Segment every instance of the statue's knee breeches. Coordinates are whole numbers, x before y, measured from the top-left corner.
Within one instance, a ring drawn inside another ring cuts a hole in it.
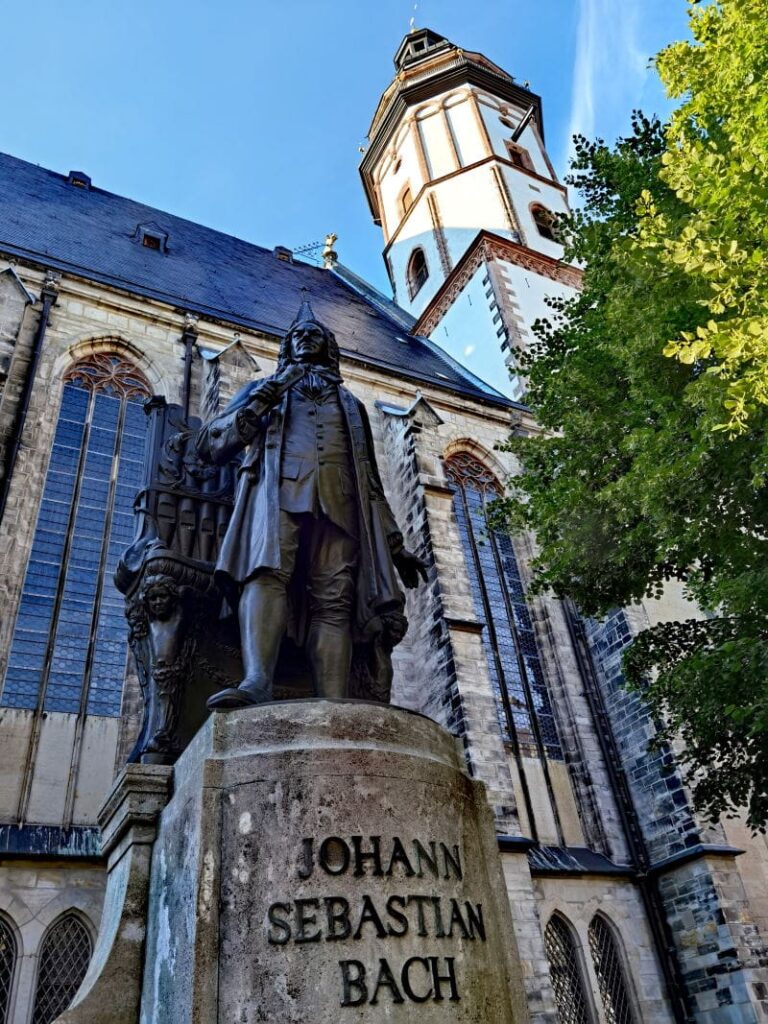
[[[309,605],[312,622],[332,625],[345,626],[350,623],[355,593],[355,581],[354,568],[346,566],[333,573],[313,575],[310,580],[309,589]]]

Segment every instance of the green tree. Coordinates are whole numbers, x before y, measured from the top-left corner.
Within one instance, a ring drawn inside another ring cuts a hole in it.
[[[702,304],[710,315],[705,322],[671,335],[665,353],[687,364],[709,359],[708,372],[719,375],[728,383],[722,427],[732,432],[742,431],[756,408],[768,404],[768,87],[768,2],[764,0],[721,0],[698,6],[698,0],[692,0],[690,23],[693,41],[673,44],[657,57],[658,70],[670,96],[684,100],[670,120],[661,176],[685,207],[684,215],[673,221],[650,203],[642,226],[641,243],[647,250],[659,249],[662,263],[680,266],[702,286]]]
[[[664,356],[669,339],[708,325],[709,281],[647,240],[648,216],[664,223],[670,238],[683,233],[691,208],[666,175],[667,142],[663,125],[635,114],[631,134],[612,147],[578,138],[570,183],[581,193],[582,206],[561,222],[567,259],[584,265],[583,289],[574,299],[552,302],[552,317],[536,326],[537,339],[520,361],[529,382],[528,399],[542,430],[534,435],[511,437],[508,446],[521,463],[514,494],[498,505],[498,518],[512,529],[531,528],[541,549],[535,567],[536,585],[573,599],[583,614],[596,615],[662,591],[667,580],[679,579],[709,617],[659,625],[639,635],[626,663],[632,680],[645,687],[652,710],[668,724],[663,738],[682,735],[691,783],[700,808],[714,816],[747,804],[751,823],[759,828],[768,817],[768,499],[765,484],[765,406],[758,403],[737,435],[716,431],[732,382],[717,372],[717,354],[700,352],[693,363]]]

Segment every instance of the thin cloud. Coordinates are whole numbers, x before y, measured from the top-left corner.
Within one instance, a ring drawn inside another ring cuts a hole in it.
[[[624,130],[630,109],[637,104],[649,73],[648,58],[640,43],[638,14],[634,7],[611,0],[579,0],[576,54],[574,66],[572,100],[566,149],[570,157],[573,151],[572,136],[580,133],[592,139],[597,133],[607,135]]]

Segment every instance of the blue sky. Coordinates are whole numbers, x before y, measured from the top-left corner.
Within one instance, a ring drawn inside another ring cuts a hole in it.
[[[336,0],[80,0],[73,4],[42,0],[29,7],[0,0],[4,34],[3,67],[6,96],[0,128],[0,150],[63,172],[76,167],[89,173],[96,185],[265,245],[301,246],[336,231],[341,261],[387,291],[380,255],[381,235],[371,220],[356,171],[360,153],[377,99],[393,75],[392,57],[412,17],[466,48],[480,50],[543,96],[547,144],[559,173],[565,172],[570,134],[575,130],[611,139],[624,130],[633,106],[663,114],[668,108],[648,58],[667,42],[686,35],[686,0],[535,0]]]

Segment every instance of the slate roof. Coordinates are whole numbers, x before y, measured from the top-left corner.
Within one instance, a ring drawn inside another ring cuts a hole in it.
[[[345,355],[377,366],[403,377],[430,383],[504,406],[515,404],[464,369],[430,341],[409,334],[407,325],[413,322],[403,310],[395,314],[370,286],[354,287],[355,276],[338,274],[298,261],[292,263],[278,260],[272,251],[95,187],[85,189],[69,184],[67,176],[0,153],[0,251],[174,305],[191,312],[277,335],[284,335],[300,304],[305,287],[317,316],[333,330]],[[136,228],[150,225],[153,231],[167,233],[167,253],[141,246]]]

